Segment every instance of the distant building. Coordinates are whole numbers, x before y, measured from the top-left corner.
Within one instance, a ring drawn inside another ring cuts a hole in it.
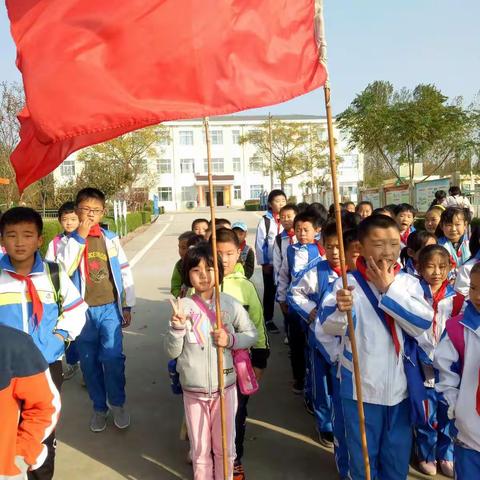
[[[209,201],[205,136],[202,119],[166,122],[162,124],[170,130],[170,141],[157,146],[158,156],[149,161],[149,168],[155,180],[144,195],[152,199],[154,194],[159,195],[159,204],[169,211],[182,210],[192,205],[207,206]],[[257,165],[255,147],[250,144],[240,145],[239,140],[242,135],[259,127],[269,117],[261,115],[232,116],[210,117],[210,123],[212,150],[212,165],[215,203],[219,206],[242,207],[245,200],[259,198],[262,192],[270,190],[270,175]],[[335,130],[337,156],[343,159],[339,165],[339,183],[342,197],[357,201],[357,183],[363,179],[363,157],[355,151],[349,151],[346,142],[339,131]],[[288,180],[284,188],[288,197],[295,196],[301,202],[304,193],[308,193],[303,183],[315,176],[324,176],[327,172],[317,171],[303,174]],[[275,115],[274,120],[320,125],[322,139],[327,140],[326,120],[324,117],[307,115]],[[57,184],[65,183],[79,172],[80,165],[72,154],[53,174]],[[274,177],[274,188],[280,188],[279,179]],[[327,173],[325,177],[327,184],[330,177]]]

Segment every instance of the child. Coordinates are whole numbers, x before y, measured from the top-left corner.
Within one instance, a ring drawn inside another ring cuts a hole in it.
[[[235,456],[235,414],[237,407],[236,376],[231,351],[233,349],[249,349],[257,340],[257,333],[247,313],[240,303],[227,294],[221,293],[220,300],[223,328],[217,329],[214,323],[215,315],[213,257],[209,244],[200,244],[189,250],[185,258],[183,282],[188,286],[195,289],[195,295],[172,302],[174,311],[165,340],[166,350],[170,358],[177,358],[177,368],[181,381],[195,480],[224,479],[220,406],[218,390],[217,346],[224,348],[225,398],[226,412],[228,460],[228,478],[232,479],[232,473]],[[219,261],[219,281],[223,282],[223,264]]]
[[[344,208],[345,206],[346,211],[350,212],[355,213],[356,210],[355,203],[351,201],[348,201],[344,203]]]
[[[371,478],[406,479],[408,472],[412,440],[409,395],[403,360],[407,336],[418,336],[432,324],[433,310],[425,299],[419,280],[402,272],[396,262],[400,252],[400,235],[397,223],[392,219],[383,215],[376,215],[363,220],[357,229],[362,251],[357,263],[357,271],[348,274],[349,289],[343,289],[340,278],[334,283],[332,293],[328,294],[323,303],[321,321],[325,333],[331,335],[341,335],[342,349],[340,356],[340,371],[341,379],[340,392],[345,420],[346,438],[349,455],[349,465],[352,478],[365,479],[360,436],[351,346],[347,331],[347,320],[345,312],[352,310],[354,320],[365,414],[371,471]]]
[[[258,225],[256,235],[255,247],[257,263],[262,266],[262,272],[264,288],[263,301],[265,322],[267,330],[271,333],[281,333],[273,321],[276,286],[275,286],[273,268],[273,247],[276,236],[282,232],[283,228],[280,222],[279,213],[281,209],[286,203],[286,196],[283,190],[272,190],[268,196],[268,212],[263,216]]]
[[[406,247],[408,238],[411,233],[415,231],[413,224],[416,212],[414,207],[406,203],[403,203],[396,206],[394,213],[395,213],[395,219],[399,227],[400,231],[401,246],[402,248]]]
[[[356,264],[357,260],[360,255],[360,243],[358,239],[358,232],[357,228],[352,228],[343,230],[343,241],[344,245],[346,266],[349,271],[356,271]]]
[[[371,202],[369,201],[362,201],[357,204],[356,211],[356,213],[360,215],[362,219],[364,219],[372,215],[373,211],[373,206]]]
[[[424,375],[428,401],[428,423],[416,428],[416,446],[420,471],[427,475],[436,475],[437,469],[437,461],[443,474],[449,477],[453,477],[453,446],[450,436],[450,426],[445,405],[438,401],[438,396],[435,391],[435,377],[432,363],[435,350],[444,330],[446,321],[450,318],[459,314],[463,304],[463,296],[456,294],[453,288],[448,281],[448,275],[451,268],[450,256],[447,250],[439,245],[428,245],[421,249],[418,255],[418,271],[421,276],[427,301],[431,304],[434,311],[433,325],[417,339],[420,349],[420,358]]]
[[[430,207],[426,213],[424,223],[426,231],[436,236],[441,236],[441,230],[438,229],[440,222],[441,216],[445,209],[442,205],[435,205]]]
[[[86,324],[77,340],[77,348],[79,353],[81,368],[93,406],[93,411],[90,422],[90,430],[95,433],[105,430],[109,407],[113,413],[115,426],[120,429],[126,429],[130,424],[130,416],[124,407],[126,399],[125,394],[125,356],[123,352],[123,339],[122,328],[128,327],[131,322],[131,309],[135,303],[135,297],[132,273],[118,236],[114,233],[99,227],[105,211],[105,195],[95,188],[86,188],[79,191],[76,197],[76,210],[80,220],[80,227],[70,235],[67,241],[60,244],[57,260],[76,280],[86,302],[89,306]]]
[[[389,209],[385,207],[382,207],[374,209],[372,215],[384,215],[394,218],[394,213]]]
[[[234,270],[241,251],[238,237],[229,229],[218,229],[217,234],[217,251],[222,261],[224,272],[223,282],[221,284],[221,291],[230,295],[243,305],[256,329],[258,334],[257,343],[250,349],[252,362],[257,378],[260,379],[267,364],[269,353],[268,337],[265,330],[262,306],[254,285],[242,274]],[[244,395],[237,388],[238,406],[236,417],[236,457],[234,467],[234,480],[243,480],[245,476],[242,462],[246,424],[248,396]]]
[[[447,207],[441,216],[440,225],[443,235],[438,239],[438,243],[446,248],[449,252],[454,263],[452,272],[449,277],[450,281],[455,281],[457,270],[471,257],[468,240],[466,232],[470,217],[467,210],[457,207]]]
[[[435,236],[425,231],[415,231],[408,237],[407,244],[401,251],[400,258],[403,267],[403,271],[414,276],[419,276],[416,268],[417,256],[419,251],[425,246],[430,245],[437,244],[437,240]]]
[[[459,480],[468,480],[480,478],[480,420],[479,375],[480,341],[478,334],[480,323],[480,266],[477,262],[472,269],[469,296],[469,301],[464,313],[447,321],[445,333],[437,347],[434,359],[434,366],[438,373],[438,380],[435,386],[436,390],[448,407],[448,419],[454,419],[457,432],[454,447],[454,460],[455,477]]]
[[[2,427],[0,431],[0,479],[24,479],[28,469],[33,476],[35,470],[42,465],[45,459],[46,446],[41,443],[54,430],[60,411],[60,398],[57,390],[53,384],[47,363],[29,335],[16,329],[0,325],[0,420]]]
[[[193,221],[192,224],[191,229],[194,234],[204,236],[209,228],[209,222],[207,219],[203,218],[198,218]]]
[[[45,260],[54,262],[56,259],[59,242],[65,237],[77,229],[79,225],[79,220],[75,210],[75,206],[74,202],[66,202],[58,209],[58,220],[63,229],[63,233],[58,235],[49,243],[45,257]]]
[[[56,265],[43,261],[38,250],[42,244],[43,223],[40,214],[32,209],[24,207],[16,207],[5,212],[0,220],[0,232],[6,253],[0,260],[0,323],[21,330],[30,335],[49,365],[50,374],[56,387],[59,391],[62,383],[62,367],[61,358],[65,352],[65,342],[75,339],[80,333],[84,325],[87,306],[64,270]],[[34,478],[52,479],[54,471],[55,445],[55,434],[53,430],[44,442],[48,456],[43,465],[35,472]]]
[[[480,261],[480,227],[477,226],[472,229],[472,233],[470,238],[469,245],[471,255],[470,259],[461,266],[458,271],[454,286],[455,290],[464,296],[468,300],[470,285],[470,272],[474,265]]]
[[[246,240],[248,229],[247,225],[243,222],[235,222],[232,226],[232,231],[236,234],[238,239],[240,243],[240,247],[241,251],[239,259],[243,266],[245,275],[247,279],[251,278],[254,272],[255,266],[255,256],[254,252],[252,248],[246,244]]]
[[[180,259],[176,263],[173,270],[171,278],[171,288],[170,293],[176,298],[182,297],[186,295],[186,289],[182,282],[182,270],[183,260],[188,250],[188,242],[198,234],[191,231],[187,231],[178,236],[178,252]]]

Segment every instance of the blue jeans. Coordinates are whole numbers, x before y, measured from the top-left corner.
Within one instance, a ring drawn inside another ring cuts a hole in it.
[[[88,308],[86,323],[81,333],[76,340],[83,376],[95,411],[104,412],[108,410],[107,401],[112,406],[123,406],[125,402],[125,356],[123,352],[122,318],[117,303],[113,303],[105,305]]]

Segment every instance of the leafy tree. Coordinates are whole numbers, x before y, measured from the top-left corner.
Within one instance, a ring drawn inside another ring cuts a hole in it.
[[[284,122],[277,120],[271,120],[271,142],[270,138],[270,123],[267,119],[258,129],[249,132],[240,138],[240,144],[249,143],[255,146],[256,150],[255,158],[257,163],[255,166],[259,167],[264,171],[277,176],[282,190],[289,179],[307,172],[312,172],[312,174],[326,166],[325,143],[320,138],[320,127],[290,122]],[[272,166],[269,164],[272,156]]]
[[[423,163],[425,176],[422,181],[439,172],[442,167],[448,165],[459,165],[470,159],[479,145],[474,136],[475,122],[475,112],[470,108],[463,108],[461,98],[450,102],[434,85],[419,85],[412,91],[405,89],[395,92],[391,82],[376,81],[367,86],[365,90],[356,96],[349,107],[337,117],[338,126],[349,134],[351,147],[356,147],[374,159],[381,158],[387,167],[399,181],[403,181],[399,173],[399,165],[408,165],[408,182],[412,187],[414,182],[414,167],[416,163]]]

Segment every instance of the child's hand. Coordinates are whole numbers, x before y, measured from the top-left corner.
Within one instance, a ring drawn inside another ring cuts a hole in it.
[[[228,346],[229,342],[229,335],[226,331],[226,330],[222,328],[220,329],[215,329],[212,334],[214,343],[216,345],[219,347],[225,348]]]
[[[122,328],[126,328],[130,326],[132,319],[131,310],[128,308],[124,308],[123,311],[123,317],[122,324]]]
[[[380,264],[378,267],[371,256],[367,261],[367,267],[366,271],[369,281],[371,281],[379,291],[381,293],[386,293],[389,287],[393,282],[395,278],[394,266],[393,264],[389,266],[385,260],[380,260]]]
[[[173,309],[173,314],[171,318],[171,322],[182,326],[186,323],[187,317],[183,312],[180,306],[179,301],[178,299],[174,300],[170,299],[169,300]]]
[[[340,312],[344,312],[351,311],[353,306],[353,297],[352,292],[354,288],[353,286],[349,286],[348,289],[339,289],[336,294],[337,307]]]
[[[95,222],[89,218],[88,217],[81,221],[77,230],[78,234],[85,239],[87,238],[91,228],[94,226]]]
[[[313,308],[315,309],[312,309],[309,315],[309,323],[310,323],[314,322],[317,316],[318,309],[317,308]]]

